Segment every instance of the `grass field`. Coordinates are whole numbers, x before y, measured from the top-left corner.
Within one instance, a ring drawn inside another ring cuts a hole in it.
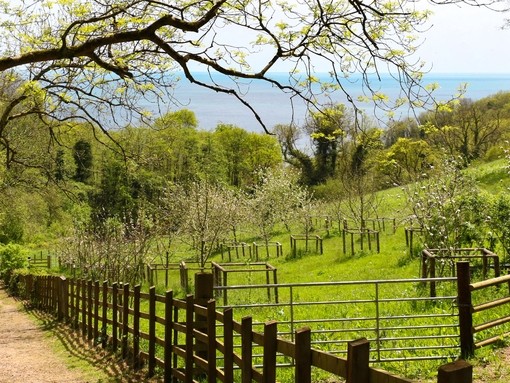
[[[413,250],[407,247],[404,230],[405,220],[409,213],[404,192],[399,188],[382,191],[378,197],[381,202],[379,216],[394,219],[398,229],[394,232],[389,224],[384,231],[380,231],[380,252],[376,252],[374,243],[371,251],[365,242],[364,250],[360,249],[359,236],[355,236],[355,253],[351,254],[350,243],[346,244],[347,252],[343,251],[344,245],[338,222],[333,222],[330,228],[325,228],[320,219],[313,233],[323,238],[323,254],[316,254],[314,242],[309,245],[310,252],[304,249],[304,243],[300,242],[296,252],[292,252],[290,246],[290,233],[282,229],[271,239],[282,244],[283,254],[277,257],[273,248],[269,258],[261,257],[260,261],[268,262],[277,269],[278,284],[325,282],[367,281],[396,279],[415,279],[420,277],[420,260],[421,244],[419,238],[415,239]],[[323,341],[326,350],[331,336],[332,323],[339,318],[362,318],[374,315],[364,310],[364,304],[318,305],[312,302],[331,300],[345,301],[350,300],[373,299],[373,292],[358,286],[332,286],[316,288],[301,288],[292,299],[309,303],[294,309],[292,315],[316,321],[316,341]],[[401,314],[431,313],[439,314],[452,311],[452,300],[432,305],[420,301],[410,302],[406,298],[423,297],[426,292],[403,284],[386,286],[379,293],[386,299],[393,299],[392,308],[387,312],[387,316],[397,316]],[[431,356],[430,360],[416,361],[400,361],[384,363],[378,367],[415,379],[433,382],[438,366],[450,360],[435,360]],[[478,181],[480,187],[493,193],[505,192],[509,183],[504,160],[480,165],[470,171]],[[291,314],[288,307],[269,306],[262,309],[242,308],[236,309],[234,316],[239,318],[245,315],[253,316],[255,322],[261,323],[274,319],[284,324],[279,331],[289,333],[285,326]],[[260,293],[251,288],[243,291],[229,292],[229,304],[267,303],[266,289]],[[229,274],[228,286],[266,284],[265,273],[251,272]],[[180,288],[178,272],[171,272],[168,288],[174,290],[176,297],[184,297],[186,293]],[[477,352],[474,364],[490,361],[494,354],[490,346]],[[410,338],[422,336],[427,337],[427,320],[416,319],[413,326],[422,327],[419,334],[411,332],[404,335]],[[251,243],[256,240],[249,229],[245,228],[239,232],[239,240]],[[358,333],[346,332],[350,339],[369,335],[360,319]],[[157,292],[161,293],[165,290],[163,274],[158,274]],[[253,259],[234,256],[233,262],[245,262],[249,269]],[[178,262],[186,253],[186,249],[179,249],[179,253],[169,261]],[[216,253],[210,261],[225,262],[225,254]],[[282,301],[289,300],[288,293],[284,289],[280,291]],[[282,382],[293,380],[284,372],[279,378]],[[441,292],[446,296],[454,294],[450,286],[447,290]],[[394,348],[407,347],[398,341],[394,341]],[[455,351],[448,351],[451,359],[458,357]],[[408,358],[414,353],[409,349],[402,358]],[[299,234],[299,228],[293,228],[293,233]],[[435,351],[427,351],[433,357]],[[438,348],[445,344],[437,342]],[[506,344],[503,339],[500,346]],[[189,280],[193,282],[192,273]]]

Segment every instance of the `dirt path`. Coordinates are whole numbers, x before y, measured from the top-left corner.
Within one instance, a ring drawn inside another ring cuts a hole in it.
[[[73,382],[80,383],[91,382],[78,372],[70,370],[60,356],[57,356],[48,341],[47,336],[37,323],[24,312],[21,303],[8,296],[4,288],[0,286],[0,383],[7,383],[50,383]]]
[[[0,383],[162,383],[157,377],[150,379],[146,377],[144,370],[135,372],[126,365],[119,357],[100,348],[93,346],[81,337],[80,333],[71,330],[65,325],[56,321],[54,317],[38,310],[32,310],[26,308],[23,303],[8,295],[3,285],[0,282]]]

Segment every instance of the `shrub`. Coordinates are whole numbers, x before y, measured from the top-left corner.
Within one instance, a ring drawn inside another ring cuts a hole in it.
[[[9,289],[11,293],[15,295],[26,294],[29,292],[25,291],[21,291],[19,281],[20,283],[20,277],[25,277],[29,275],[37,276],[41,275],[43,276],[48,275],[48,271],[45,269],[39,269],[21,268],[19,269],[15,269],[11,271],[9,283]]]
[[[0,278],[2,278],[7,286],[9,285],[12,274],[15,269],[19,269],[24,268],[28,266],[27,259],[27,254],[25,250],[22,246],[14,244],[7,244],[9,245],[0,246]]]

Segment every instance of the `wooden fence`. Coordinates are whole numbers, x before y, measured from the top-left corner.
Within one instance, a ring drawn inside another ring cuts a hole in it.
[[[478,313],[486,313],[498,307],[510,305],[510,275],[500,276],[486,280],[474,283],[471,282],[470,269],[470,262],[457,262],[457,273],[458,297],[461,352],[462,357],[470,357],[474,355],[475,349],[495,343],[506,337],[510,336],[509,326],[510,320],[510,315],[497,315],[493,315],[482,323],[476,323],[475,316]],[[475,291],[486,292],[485,297],[490,297],[488,301],[484,301],[477,304],[473,304],[473,294]],[[496,336],[487,336],[486,331],[493,329],[497,329]],[[499,285],[507,285],[504,289]],[[475,334],[477,340],[475,343]]]
[[[311,331],[308,327],[296,330],[294,342],[277,337],[277,322],[272,321],[265,323],[263,332],[252,331],[252,317],[244,317],[241,322],[234,321],[232,308],[227,308],[220,312],[216,310],[216,303],[211,297],[213,278],[212,274],[202,273],[195,276],[195,296],[189,295],[183,300],[174,298],[171,290],[160,296],[152,286],[147,294],[140,291],[140,286],[135,286],[132,291],[128,284],[112,284],[81,280],[68,280],[63,277],[37,276],[20,276],[19,292],[40,308],[56,314],[58,319],[70,323],[86,338],[103,347],[109,346],[128,360],[135,370],[145,365],[149,376],[153,376],[159,366],[165,382],[183,382],[190,383],[199,381],[216,382],[248,382],[275,383],[277,378],[277,358],[281,356],[292,359],[295,371],[295,383],[312,383],[312,367],[346,379],[347,383],[403,383],[412,381],[369,366],[369,342],[363,339],[348,343],[348,359],[310,348]],[[438,383],[458,382],[457,377],[461,374],[465,383],[471,383],[472,369],[469,364],[456,363],[440,368],[438,375]],[[261,355],[255,355],[254,349],[262,349]]]
[[[426,249],[422,250],[421,263],[421,278],[431,278],[430,289],[430,297],[436,297],[436,283],[432,280],[437,277],[451,276],[455,276],[457,264],[461,261],[466,261],[470,262],[470,268],[474,266],[476,261],[482,262],[480,266],[483,279],[487,278],[490,270],[493,270],[495,278],[500,276],[500,267],[499,256],[492,252],[484,248],[457,248],[453,249]]]

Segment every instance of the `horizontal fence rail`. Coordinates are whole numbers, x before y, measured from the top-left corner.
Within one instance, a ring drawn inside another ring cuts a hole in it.
[[[457,265],[460,317],[461,353],[465,358],[474,355],[474,349],[493,344],[510,335],[510,317],[508,307],[510,303],[510,275],[501,276],[477,282],[471,283],[470,266],[469,262],[458,262]]]
[[[347,342],[360,337],[366,337],[372,344],[370,361],[376,363],[420,360],[455,359],[459,354],[459,322],[456,301],[456,278],[356,281],[309,283],[216,286],[214,290],[217,295],[230,294],[229,304],[239,316],[256,310],[262,316],[279,321],[279,336],[294,340],[293,335],[298,328],[305,326],[311,328],[311,346],[334,354],[345,355]],[[436,283],[438,291],[443,293],[431,298],[428,294],[430,282]],[[277,299],[268,299],[267,291],[278,291]],[[395,291],[401,291],[401,296],[397,295]],[[255,327],[264,323],[254,323]]]

